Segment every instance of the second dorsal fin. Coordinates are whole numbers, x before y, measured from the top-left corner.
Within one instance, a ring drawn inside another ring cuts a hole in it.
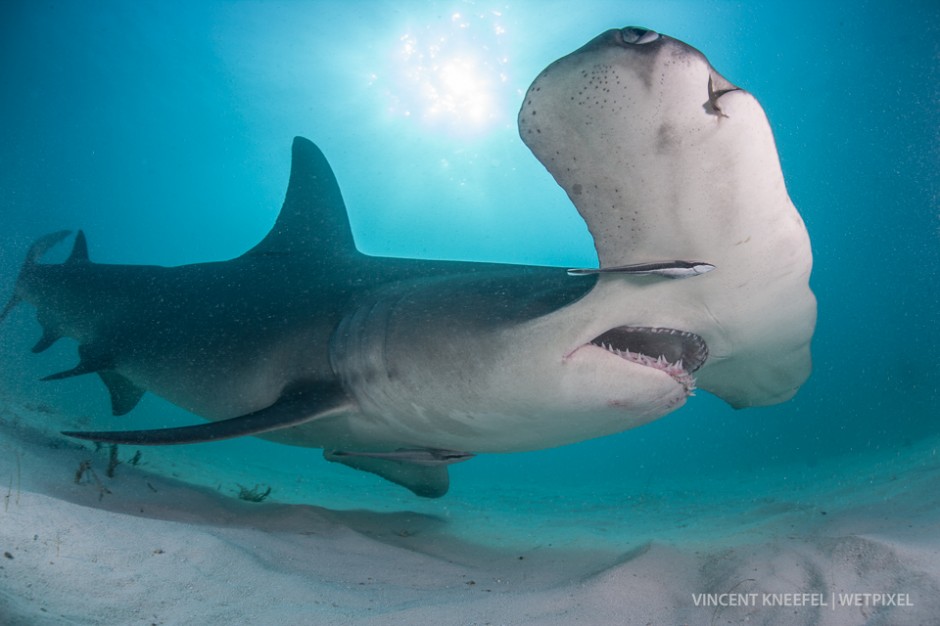
[[[66,262],[68,264],[81,263],[85,263],[89,262],[89,257],[88,252],[87,241],[83,231],[79,230],[76,235],[71,253]]]

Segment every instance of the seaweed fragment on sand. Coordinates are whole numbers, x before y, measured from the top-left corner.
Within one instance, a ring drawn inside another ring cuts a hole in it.
[[[265,500],[270,495],[272,488],[268,485],[266,490],[262,491],[262,485],[256,485],[250,489],[242,485],[237,483],[239,489],[238,498],[246,501],[259,503]]]
[[[106,474],[109,478],[114,478],[116,468],[121,462],[118,457],[118,444],[111,444],[109,447],[109,462],[107,467]]]
[[[102,482],[97,474],[93,469],[91,460],[85,460],[80,462],[79,466],[75,473],[74,483],[81,484],[83,479],[86,475],[90,476],[97,487],[99,491],[99,501],[103,499],[104,495],[112,493]]]

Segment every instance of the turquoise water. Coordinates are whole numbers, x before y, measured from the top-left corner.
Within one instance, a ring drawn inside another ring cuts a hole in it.
[[[453,469],[453,494],[466,499],[489,484],[589,494],[598,483],[648,484],[648,480],[728,471],[754,473],[813,467],[908,450],[938,433],[940,267],[940,6],[933,2],[772,3],[586,2],[497,3],[287,2],[257,3],[97,2],[5,3],[0,10],[0,126],[0,216],[0,294],[8,294],[28,244],[39,235],[63,228],[84,228],[95,262],[181,264],[235,257],[258,241],[273,224],[286,185],[291,137],[303,134],[319,144],[337,172],[360,250],[377,255],[579,266],[597,263],[589,235],[567,198],[518,138],[514,120],[524,91],[542,68],[612,26],[644,25],[697,46],[727,78],[758,96],[773,126],[790,194],[811,232],[815,264],[811,283],[819,302],[813,375],[795,399],[775,407],[734,411],[704,391],[674,414],[637,430],[556,450],[475,459]],[[0,330],[4,393],[94,416],[96,426],[111,428],[104,391],[95,381],[41,386],[34,381],[75,356],[68,344],[40,357],[27,354],[39,331],[24,306]],[[257,466],[296,463],[310,467],[304,478],[320,503],[343,502],[329,492],[331,479],[346,487],[345,470],[320,461],[318,453],[247,441],[166,453],[171,458],[250,455]],[[154,416],[186,423],[193,418],[153,397],[120,425],[143,428]],[[355,479],[380,508],[410,496],[365,475]]]

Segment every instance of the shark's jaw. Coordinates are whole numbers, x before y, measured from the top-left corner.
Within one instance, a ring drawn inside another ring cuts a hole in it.
[[[593,349],[600,348],[629,362],[661,371],[672,377],[685,391],[685,395],[689,395],[695,390],[695,379],[693,375],[705,362],[708,356],[708,348],[703,338],[694,333],[670,328],[619,326],[606,331],[566,355],[565,361],[575,352],[585,348]]]

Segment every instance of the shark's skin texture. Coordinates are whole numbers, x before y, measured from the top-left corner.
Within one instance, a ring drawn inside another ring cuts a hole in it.
[[[83,233],[77,235],[70,258],[62,264],[41,264],[41,256],[69,233],[52,233],[33,244],[1,321],[19,301],[33,304],[44,333],[33,350],[40,353],[63,336],[77,340],[80,364],[48,380],[97,372],[110,392],[114,415],[128,413],[148,390],[209,421],[190,428],[65,434],[97,441],[143,445],[191,443],[251,434],[290,445],[322,448],[327,459],[374,473],[430,498],[443,495],[448,487],[447,465],[479,453],[529,450],[562,445],[639,426],[681,407],[698,383],[738,407],[779,402],[789,398],[809,374],[809,343],[815,319],[815,302],[807,284],[811,263],[808,236],[786,193],[769,127],[756,100],[721,78],[695,49],[645,29],[612,30],[547,68],[531,86],[519,115],[521,137],[569,194],[592,232],[603,272],[572,275],[560,268],[370,257],[357,252],[337,182],[322,152],[305,138],[294,139],[290,180],[283,208],[271,232],[254,249],[230,261],[169,267],[94,264],[89,258]]]

